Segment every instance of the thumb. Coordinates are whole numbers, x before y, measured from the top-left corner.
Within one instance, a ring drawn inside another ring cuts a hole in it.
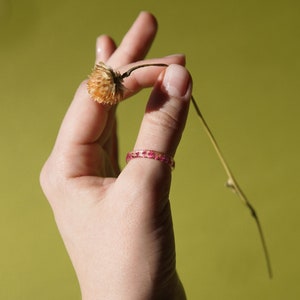
[[[134,150],[153,150],[164,154],[173,157],[175,153],[183,132],[188,114],[189,102],[191,96],[192,84],[191,76],[183,66],[177,65],[171,65],[160,74],[149,99],[146,110],[134,148]],[[138,164],[142,166],[145,172],[149,167],[149,170],[155,168],[164,168],[167,166],[161,160],[149,159],[131,159],[129,164],[133,167]]]

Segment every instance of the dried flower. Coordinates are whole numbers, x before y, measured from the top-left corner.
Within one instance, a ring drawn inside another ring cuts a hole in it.
[[[143,64],[135,66],[130,69],[122,74],[112,69],[102,62],[98,62],[95,66],[88,80],[87,85],[88,92],[93,100],[99,103],[111,105],[115,105],[122,100],[125,88],[123,84],[123,79],[130,76],[133,71],[137,69],[151,66],[162,67],[167,67],[168,65],[161,63],[147,64]]]
[[[95,66],[88,80],[87,85],[88,92],[93,100],[99,103],[105,104],[114,105],[121,101],[123,97],[124,87],[122,83],[123,79],[120,73],[113,70],[102,62],[98,62]]]

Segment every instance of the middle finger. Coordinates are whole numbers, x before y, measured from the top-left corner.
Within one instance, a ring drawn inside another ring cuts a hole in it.
[[[120,45],[117,49],[112,55],[108,61],[108,64],[114,68],[116,68],[144,58],[150,48],[153,41],[155,37],[157,30],[157,24],[156,20],[153,15],[147,12],[141,12],[133,24],[124,37]]]

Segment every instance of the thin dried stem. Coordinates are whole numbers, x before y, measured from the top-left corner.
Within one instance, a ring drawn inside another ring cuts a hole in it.
[[[132,72],[140,68],[149,67],[149,66],[164,67],[168,67],[168,65],[163,63],[156,63],[152,64],[142,64],[131,68],[127,71],[121,75],[121,77],[122,79],[130,76]]]
[[[262,228],[259,218],[253,206],[249,201],[244,193],[238,184],[224,157],[216,140],[210,129],[199,108],[193,96],[191,98],[192,102],[197,114],[200,119],[209,138],[215,150],[224,169],[228,177],[226,185],[230,189],[237,194],[237,195],[248,208],[251,214],[254,219],[257,226],[260,238],[264,253],[268,271],[269,277],[272,279],[273,275],[270,258],[267,247]]]

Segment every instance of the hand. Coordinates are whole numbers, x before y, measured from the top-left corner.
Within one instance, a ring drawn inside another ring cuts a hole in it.
[[[170,206],[168,198],[171,180],[171,170],[165,163],[149,159],[134,159],[129,162],[122,172],[118,169],[115,107],[110,109],[91,100],[86,89],[86,82],[82,82],[62,123],[53,151],[44,166],[40,178],[42,187],[52,207],[57,224],[77,274],[82,294],[83,300],[112,299],[185,299],[184,292],[175,270],[175,247]],[[184,57],[180,55],[170,56],[154,60],[135,62],[144,58],[154,39],[157,27],[154,17],[148,13],[143,12],[138,17],[117,48],[109,36],[100,36],[97,41],[96,61],[103,61],[108,65],[123,72],[134,64],[157,62],[171,64],[168,68],[149,67],[137,70],[124,82],[127,89],[126,98],[146,87],[155,86],[152,91],[135,145],[134,149],[152,149],[174,156],[186,121],[191,93],[191,79],[184,67]]]

